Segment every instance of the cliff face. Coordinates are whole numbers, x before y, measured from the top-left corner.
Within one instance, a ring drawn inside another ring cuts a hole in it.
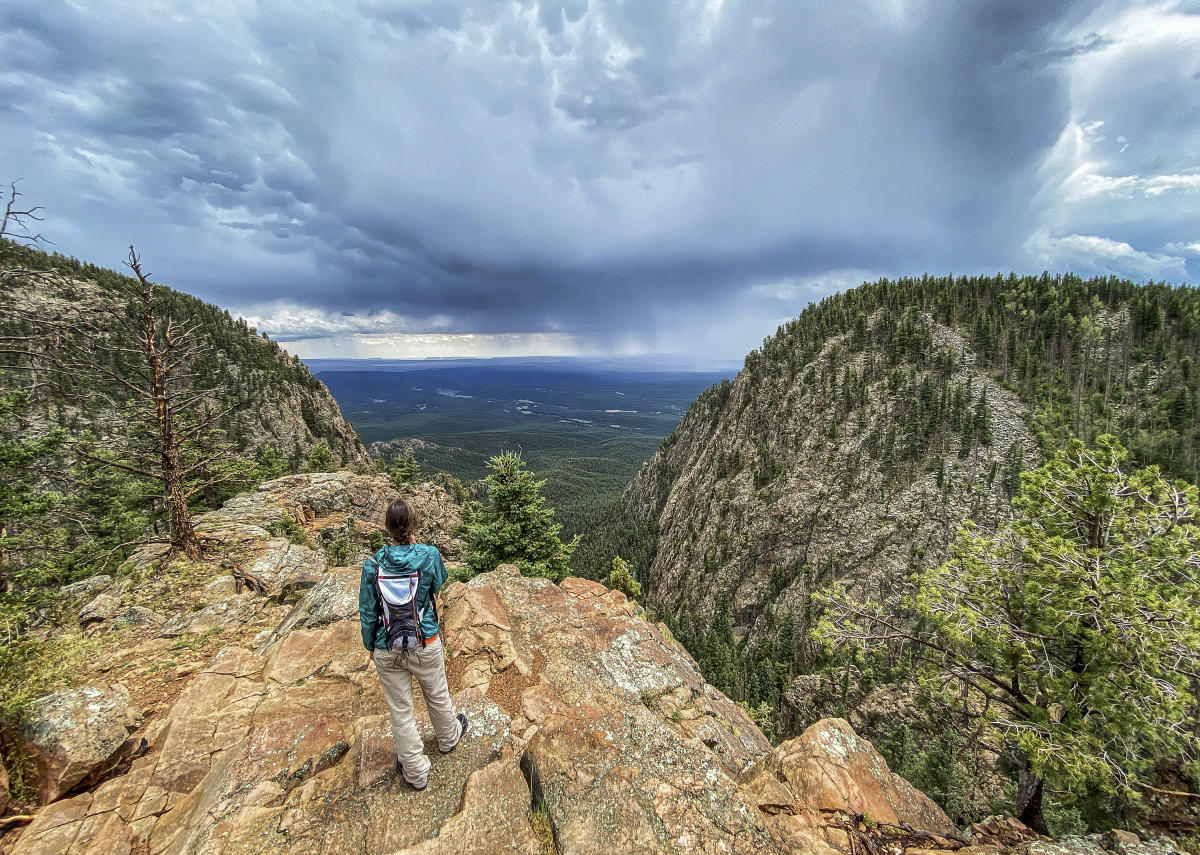
[[[812,621],[809,594],[837,580],[848,580],[865,598],[888,599],[908,572],[940,561],[957,529],[969,518],[987,527],[1004,514],[1021,470],[1036,465],[1040,451],[1056,450],[1072,436],[1091,443],[1099,434],[1117,434],[1137,466],[1152,464],[1192,482],[1200,476],[1200,410],[1194,405],[1200,395],[1200,295],[1193,289],[1046,273],[1040,276],[918,277],[864,284],[811,305],[750,354],[737,378],[704,392],[632,483],[624,499],[640,532],[621,546],[635,561],[650,594],[694,649],[705,649],[705,668],[726,688],[775,705],[778,666],[795,674],[820,663],[806,636]]]
[[[191,365],[193,388],[217,388],[222,409],[233,409],[223,426],[240,451],[250,458],[269,446],[285,459],[304,461],[318,440],[325,440],[339,465],[369,464],[366,449],[328,391],[301,362],[224,310],[164,287],[158,293],[163,313],[174,319],[179,328],[196,326],[198,342],[208,351]],[[55,323],[66,329],[81,318],[103,318],[126,309],[118,284],[123,277],[103,269],[22,249],[20,269],[0,269],[2,284],[0,338],[28,333],[31,325],[45,324],[50,331],[18,349],[53,349],[56,345]],[[104,435],[121,413],[82,413],[56,395],[53,385],[30,381],[29,373],[15,370],[5,382],[34,389],[35,417],[42,427],[67,426],[73,431],[91,428]],[[121,347],[138,347],[114,321],[104,340],[93,341],[97,363],[112,364],[136,379],[136,367],[126,366],[116,354]],[[120,393],[120,385],[113,382],[111,392]],[[0,371],[18,361],[0,363]]]
[[[312,547],[271,539],[261,525],[291,508],[314,543],[323,527],[348,516],[369,525],[390,496],[386,481],[340,474],[283,478],[200,521],[212,547],[228,556],[227,565],[174,566],[166,577],[146,552],[135,568],[157,592],[100,580],[66,596],[89,596],[106,585],[127,609],[88,625],[111,653],[80,675],[94,684],[65,691],[56,710],[89,692],[111,699],[106,707],[92,700],[90,732],[109,736],[83,741],[51,709],[25,733],[38,753],[76,761],[72,773],[11,846],[10,853],[238,853],[523,852],[602,853],[699,852],[854,853],[888,828],[894,848],[954,846],[955,830],[937,806],[889,771],[881,758],[842,721],[823,721],[800,738],[773,749],[742,710],[704,681],[691,658],[665,627],[647,622],[640,606],[594,582],[571,578],[558,585],[502,567],[444,590],[441,605],[451,691],[472,725],[458,750],[441,757],[424,730],[433,764],[428,790],[416,794],[396,776],[386,708],[359,639],[357,607],[358,566],[327,567]],[[282,584],[234,590],[238,572],[252,565]],[[129,612],[142,597],[162,613],[136,622]],[[418,494],[431,518],[439,496]]]
[[[941,560],[954,534],[967,518],[988,522],[1006,511],[1005,473],[1033,461],[1036,447],[1026,425],[1028,412],[1016,396],[976,368],[975,355],[958,334],[925,316],[913,323],[919,351],[899,357],[850,333],[831,335],[808,360],[752,358],[734,380],[703,395],[631,485],[627,499],[635,514],[658,523],[657,551],[649,572],[654,599],[671,613],[707,628],[723,597],[728,599],[735,637],[749,637],[752,645],[771,640],[776,618],[785,611],[795,617],[796,656],[806,657],[810,593],[837,579],[851,580],[868,595],[884,599],[912,566]]]

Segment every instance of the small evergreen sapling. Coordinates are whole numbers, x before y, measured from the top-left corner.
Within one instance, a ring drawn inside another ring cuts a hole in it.
[[[485,479],[488,500],[473,513],[467,528],[465,563],[472,574],[489,571],[503,563],[515,564],[524,575],[549,578],[558,582],[568,574],[570,558],[580,539],[578,535],[565,545],[560,538],[561,525],[554,522],[554,510],[547,507],[540,491],[545,482],[537,480],[517,453],[507,452],[490,459],[491,474]]]
[[[1027,825],[1045,834],[1042,798],[1045,785],[1080,794],[1109,793],[1135,799],[1158,758],[1195,756],[1199,740],[1189,721],[1196,707],[1194,680],[1200,666],[1200,528],[1193,522],[1200,499],[1196,485],[1163,479],[1156,465],[1131,473],[1121,467],[1127,453],[1113,436],[1101,435],[1094,450],[1075,440],[1040,469],[1023,474],[1012,521],[993,534],[969,524],[958,536],[951,561],[914,576],[912,593],[900,604],[860,603],[843,586],[822,597],[828,613],[814,632],[832,645],[906,644],[919,668],[935,685],[953,685],[960,704],[984,719],[997,740],[995,749],[1011,759],[1018,772],[1017,813]],[[972,704],[962,704],[962,694],[973,696]]]
[[[326,439],[320,439],[313,445],[304,469],[309,472],[328,472],[335,468],[335,461],[331,450]]]
[[[608,580],[608,588],[620,591],[630,598],[636,600],[640,600],[642,593],[642,588],[631,572],[629,564],[618,556],[613,558],[611,565],[611,570]]]

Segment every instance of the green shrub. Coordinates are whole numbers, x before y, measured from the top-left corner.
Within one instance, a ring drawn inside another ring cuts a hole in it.
[[[631,573],[629,564],[618,556],[613,558],[608,583],[610,589],[622,591],[627,597],[639,601],[643,592],[641,586]]]
[[[307,535],[304,528],[294,517],[285,514],[266,527],[269,534],[278,537],[285,537],[293,544],[302,545],[307,542]]]

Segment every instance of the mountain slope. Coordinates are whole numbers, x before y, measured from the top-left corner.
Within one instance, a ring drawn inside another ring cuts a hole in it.
[[[234,408],[222,425],[239,450],[251,458],[269,446],[296,469],[321,439],[326,440],[336,462],[347,464],[370,462],[364,446],[340,412],[325,386],[298,360],[224,310],[166,287],[160,288],[161,312],[183,324],[197,324],[200,341],[210,349],[192,365],[196,388],[217,388],[222,408]],[[0,336],[18,336],[27,326],[25,319],[68,322],[79,317],[103,317],[103,307],[123,304],[126,298],[119,286],[130,279],[110,270],[67,258],[9,245],[4,257],[8,267],[0,270],[4,291]],[[87,418],[57,396],[55,386],[29,381],[29,373],[10,370],[24,363],[19,355],[0,356],[0,387],[35,387],[34,405],[49,426],[62,425],[77,431],[89,426]],[[114,325],[111,338],[96,350],[96,360],[119,360],[118,349],[132,345]],[[54,342],[40,341],[35,345],[52,347]]]
[[[1200,328],[1200,299],[1193,289],[1044,275],[884,280],[833,296],[808,309],[748,356],[737,379],[704,392],[631,485],[625,499],[631,515],[657,534],[645,574],[654,600],[673,621],[716,685],[739,698],[779,702],[779,668],[792,675],[812,669],[820,658],[806,637],[813,620],[809,594],[836,579],[851,580],[873,598],[893,597],[908,570],[940,562],[955,531],[968,519],[989,526],[1003,514],[1020,470],[1036,464],[1041,449],[1058,447],[1067,436],[1117,432],[1139,463],[1156,462],[1178,476],[1196,479],[1197,332]]]

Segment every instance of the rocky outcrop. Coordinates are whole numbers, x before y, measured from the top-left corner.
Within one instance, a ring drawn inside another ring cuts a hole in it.
[[[128,608],[111,583],[81,610],[80,622],[157,626],[166,638],[194,636],[250,623],[266,606],[295,603],[305,591],[325,579],[334,560],[357,567],[368,553],[372,534],[382,537],[383,515],[388,504],[400,495],[386,476],[338,472],[287,476],[263,483],[257,489],[235,496],[222,508],[197,518],[195,525],[210,559],[191,569],[216,568],[221,573],[180,598],[177,579],[162,580],[158,571],[167,559],[163,546],[150,546],[138,551],[126,563],[126,572],[151,579],[124,596],[144,600]],[[423,483],[405,492],[423,517],[422,540],[438,545],[446,559],[453,562],[463,547],[456,531],[461,525],[461,509],[440,485]],[[327,545],[333,539],[342,539],[342,552],[336,555]],[[174,613],[164,612],[164,595],[174,607]],[[276,534],[286,526],[289,535]]]
[[[846,721],[839,719],[825,719],[809,727],[799,738],[784,743],[742,774],[743,785],[757,796],[757,803],[775,817],[781,836],[795,835],[811,838],[813,825],[822,830],[823,841],[836,848],[847,848],[847,830],[858,817],[868,817],[872,823],[903,829],[909,836],[927,836],[930,842],[946,846],[959,835],[956,827],[937,804],[888,769],[887,764],[870,743],[858,736]],[[813,814],[822,818],[813,823]]]
[[[22,753],[31,759],[38,782],[38,794],[43,804],[53,801],[90,776],[101,773],[121,759],[121,750],[130,734],[142,721],[141,713],[131,707],[128,691],[118,684],[111,687],[85,686],[55,692],[34,702],[31,707],[29,718],[20,731]]]
[[[298,360],[221,309],[160,285],[157,294],[160,310],[174,318],[176,324],[197,328],[200,346],[209,354],[195,365],[195,388],[219,388],[222,408],[230,407],[228,433],[248,461],[268,448],[280,458],[303,463],[317,443],[325,441],[338,465],[372,465],[362,442],[344,417],[326,387]],[[126,297],[107,276],[93,278],[86,269],[68,260],[49,258],[30,250],[32,268],[60,268],[58,274],[31,277],[12,269],[0,269],[0,317],[59,324],[68,327],[85,317],[92,321],[124,314]],[[137,346],[128,328],[113,322],[98,347]],[[107,427],[105,420],[123,418],[119,408],[102,414],[75,411],[73,429],[78,430],[91,424]],[[49,410],[64,408],[51,383],[38,384],[35,398]],[[48,348],[61,341],[58,326],[44,337]]]
[[[937,562],[968,517],[984,524],[1008,512],[1002,477],[1008,454],[1032,464],[1036,445],[1026,425],[1027,407],[980,367],[968,343],[955,331],[924,315],[913,322],[930,343],[923,356],[898,363],[868,336],[822,332],[789,339],[785,332],[751,355],[736,379],[703,393],[631,485],[625,499],[633,515],[657,533],[654,557],[645,574],[656,604],[700,633],[707,632],[722,597],[728,597],[734,635],[752,655],[758,645],[780,645],[780,616],[794,618],[795,657],[802,666],[816,661],[809,637],[810,595],[836,579],[854,584],[864,598],[886,598],[917,562]],[[963,427],[986,395],[990,436],[986,444]],[[817,719],[804,714],[813,704],[805,702],[791,714],[799,730]],[[963,400],[959,421],[947,414],[956,395]],[[938,399],[929,405],[909,405],[920,396]]]
[[[136,851],[156,854],[295,852],[358,853],[543,852],[547,843],[563,853],[725,852],[834,852],[845,839],[827,830],[847,816],[869,813],[940,833],[945,822],[913,789],[895,779],[843,722],[774,750],[745,713],[704,681],[694,663],[664,626],[649,623],[639,605],[596,583],[570,578],[559,585],[520,576],[511,566],[450,586],[442,595],[441,609],[451,688],[472,725],[458,750],[441,757],[427,728],[423,732],[433,764],[428,790],[416,794],[395,774],[389,726],[377,680],[361,646],[357,622],[357,567],[333,568],[303,595],[260,648],[226,647],[188,681],[169,709],[138,731],[150,748],[121,775],[43,809],[22,835],[11,855],[69,850],[80,855]]]
[[[7,771],[2,761],[0,761],[0,817],[7,811],[10,800],[10,786]]]
[[[309,545],[301,549],[313,549],[322,542],[322,532],[345,527],[348,519],[363,542],[356,545],[356,553],[363,550],[367,534],[382,529],[386,507],[401,495],[386,475],[339,472],[287,476],[263,483],[257,489],[232,498],[223,508],[203,516],[195,526],[201,537],[219,541],[226,550],[242,545],[246,551],[239,559],[251,573],[270,578],[306,572],[318,578],[317,560],[305,552],[296,552],[286,547],[293,546],[285,537],[272,538],[269,532],[287,518],[304,528]],[[462,544],[455,531],[461,526],[461,508],[441,486],[425,482],[406,491],[405,496],[414,503],[422,519],[421,540],[436,545],[451,561],[461,554]],[[295,571],[283,569],[294,565]]]

